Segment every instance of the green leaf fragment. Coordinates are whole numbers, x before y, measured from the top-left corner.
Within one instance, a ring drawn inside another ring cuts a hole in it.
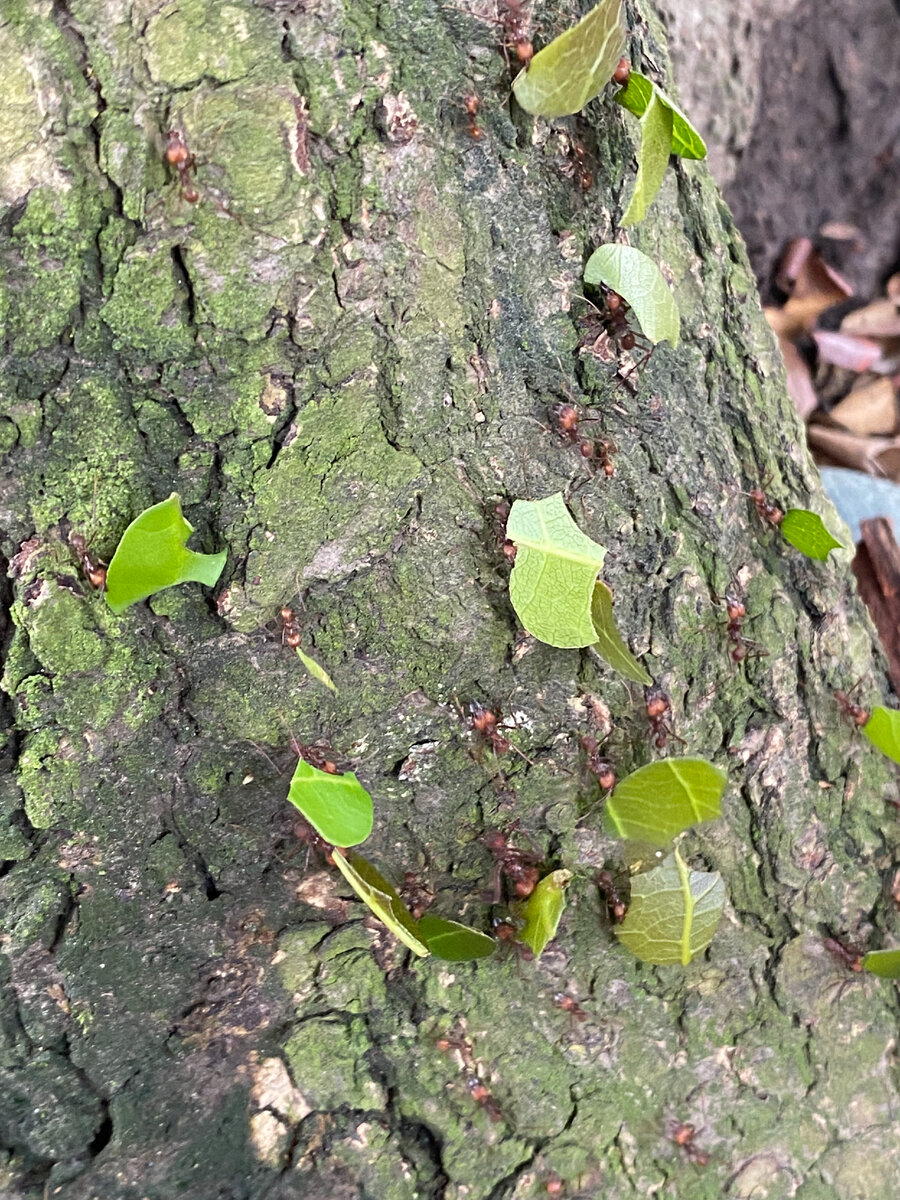
[[[356,853],[344,854],[336,848],[333,854],[335,864],[360,898],[400,941],[421,958],[428,956],[429,950],[418,935],[416,922],[394,888],[367,859]]]
[[[595,582],[607,551],[580,531],[566,508],[561,492],[540,501],[516,500],[512,506],[505,535],[516,544],[517,552],[510,580],[510,600],[525,629],[543,642],[561,648],[585,647],[593,643],[597,636],[591,617],[591,608]]]
[[[456,962],[471,961],[490,956],[496,948],[495,939],[479,931],[450,920],[426,913],[416,924],[419,939],[425,944],[432,955],[439,959]]]
[[[661,188],[670,157],[672,143],[673,115],[671,109],[662,103],[658,95],[654,94],[640,119],[641,137],[638,153],[638,171],[630,201],[621,220],[622,227],[635,225],[644,219],[647,210]]]
[[[335,693],[337,693],[337,688],[326,671],[313,659],[297,647],[296,651],[303,665],[309,674],[316,680]]]
[[[727,780],[726,773],[705,760],[697,758],[672,758],[653,762],[628,775],[617,784],[605,806],[605,820],[611,832],[624,839],[637,841],[653,846],[665,846],[680,833],[692,826],[721,816],[721,799]]]
[[[298,763],[291,782],[288,799],[328,843],[340,847],[354,846],[362,842],[370,835],[373,825],[373,804],[370,794],[361,786],[354,773],[334,774],[317,769],[302,759]]]
[[[786,540],[793,546],[807,556],[820,561],[826,561],[832,549],[843,548],[843,544],[833,537],[818,514],[803,509],[791,509],[786,512],[779,527]]]
[[[519,104],[528,112],[545,117],[556,117],[573,114],[579,111],[607,85],[624,50],[626,29],[623,0],[603,0],[574,26],[564,32],[536,54],[527,69],[518,75],[513,84],[513,90]]]
[[[709,946],[722,914],[725,896],[724,882],[718,873],[703,873],[689,870],[676,849],[658,868],[633,878],[630,905],[624,921],[615,931],[619,939],[640,960],[658,965],[687,964]]]
[[[707,154],[707,148],[703,139],[677,104],[661,89],[646,77],[632,69],[627,85],[615,95],[615,100],[640,119],[654,98],[671,111],[672,119],[671,152],[681,157],[698,160],[704,159]]]
[[[555,936],[566,902],[566,889],[572,877],[572,872],[565,870],[556,870],[540,880],[528,900],[525,910],[526,923],[519,940],[531,948],[537,960],[546,946]]]
[[[591,610],[591,616],[597,638],[593,648],[614,670],[631,681],[648,686],[652,684],[652,679],[628,648],[621,636],[614,622],[612,592],[603,581],[597,580],[594,589]]]
[[[900,979],[900,949],[891,949],[868,952],[862,959],[861,968],[879,977],[893,979]]]
[[[879,705],[872,708],[870,718],[862,728],[862,732],[873,745],[894,762],[900,763],[900,711],[886,708]]]
[[[667,339],[673,347],[677,346],[680,333],[680,317],[677,305],[670,289],[658,266],[646,255],[634,248],[616,243],[610,243],[597,248],[590,257],[585,267],[584,278],[587,283],[597,286],[603,284],[622,296],[633,312],[647,338],[654,344]]]
[[[106,586],[106,600],[113,612],[119,614],[131,605],[145,599],[159,590],[185,582],[198,582],[211,587],[215,585],[225,564],[227,551],[209,555],[186,549],[186,543],[194,528],[183,518],[178,493],[173,493],[168,499],[145,510],[127,527],[108,567]]]

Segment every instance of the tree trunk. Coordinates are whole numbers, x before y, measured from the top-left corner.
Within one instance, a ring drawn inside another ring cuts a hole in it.
[[[872,641],[844,556],[823,566],[802,558],[760,523],[744,491],[762,483],[779,503],[825,508],[736,229],[703,165],[675,161],[648,219],[628,239],[663,265],[682,309],[683,342],[663,346],[625,383],[583,345],[582,263],[616,228],[633,180],[634,120],[605,97],[577,119],[536,123],[513,106],[492,3],[167,0],[13,0],[0,19],[4,355],[2,366],[2,546],[11,572],[2,718],[1,1194],[83,1200],[489,1197],[583,1196],[886,1197],[896,1194],[896,1007],[893,985],[849,973],[822,948],[824,934],[889,945],[897,918],[889,892],[897,818],[884,802],[885,762],[844,725],[831,691],[864,677],[873,700]],[[524,640],[510,606],[493,505],[563,491],[581,528],[605,546],[618,623],[672,702],[679,745],[729,769],[724,816],[688,842],[690,862],[722,871],[730,902],[707,957],[685,969],[642,966],[612,936],[591,872],[622,864],[622,848],[589,817],[579,738],[608,707],[613,727],[604,748],[621,776],[652,757],[642,698],[590,655]],[[292,738],[329,747],[373,793],[377,826],[364,850],[396,880],[415,870],[434,893],[433,911],[486,927],[491,861],[480,835],[514,821],[550,864],[576,872],[560,935],[536,965],[500,959],[460,966],[410,958],[328,871],[296,852],[288,803]],[[178,491],[200,550],[230,549],[219,605],[196,584],[164,592],[116,617],[86,583],[67,537],[80,532],[106,557],[139,510]],[[549,426],[556,403],[590,404],[617,447],[614,478],[595,472]],[[472,700],[504,710],[521,753],[497,757],[474,741],[460,712]],[[747,633],[769,653],[734,666],[717,599],[736,586],[747,599]],[[335,679],[335,696],[310,677],[276,630],[279,606],[294,606],[307,650]],[[629,5],[631,58],[666,68],[659,26]],[[475,1103],[460,1052],[436,1047],[443,1034],[466,1038],[492,1105]],[[181,180],[165,162],[166,132],[176,129],[197,160]],[[548,37],[581,13],[569,0],[538,8]],[[666,1136],[671,1120],[696,1125],[698,1153]],[[552,999],[565,989],[588,1014],[576,1023]],[[478,139],[461,100],[479,93]]]

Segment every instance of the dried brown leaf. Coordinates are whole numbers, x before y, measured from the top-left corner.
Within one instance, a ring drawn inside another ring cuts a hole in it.
[[[874,337],[900,337],[900,312],[893,299],[879,299],[848,314],[841,323],[841,332]]]
[[[831,411],[831,417],[857,436],[894,434],[897,424],[897,395],[893,384],[888,378],[879,378],[856,387],[839,403]]]

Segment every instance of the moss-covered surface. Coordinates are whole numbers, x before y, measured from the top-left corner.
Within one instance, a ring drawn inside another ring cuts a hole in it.
[[[663,264],[680,302],[685,338],[676,352],[663,344],[627,388],[605,361],[579,348],[583,260],[615,231],[633,177],[631,117],[602,100],[577,119],[537,124],[506,106],[509,83],[490,4],[258,3],[13,0],[0,15],[0,320],[0,553],[10,570],[0,594],[4,662],[0,724],[0,1193],[21,1198],[255,1200],[540,1197],[555,1173],[572,1196],[894,1197],[897,1160],[894,988],[846,973],[821,947],[828,931],[880,946],[898,934],[889,889],[899,828],[882,760],[843,725],[831,691],[864,676],[876,696],[870,634],[844,560],[810,564],[761,527],[743,491],[765,479],[778,502],[823,506],[735,228],[702,166],[677,163],[634,243]],[[611,938],[589,871],[622,858],[591,818],[577,740],[605,704],[614,722],[604,749],[622,775],[651,756],[640,698],[589,656],[519,639],[491,509],[499,499],[564,492],[582,529],[606,546],[618,621],[672,701],[677,735],[730,772],[724,819],[692,836],[685,852],[725,876],[730,904],[707,958],[684,971],[641,967]],[[331,745],[376,797],[371,854],[395,880],[416,869],[435,893],[434,911],[485,926],[491,861],[479,834],[515,819],[550,863],[577,871],[560,936],[536,966],[506,958],[466,967],[409,959],[327,872],[297,849],[287,805],[291,737]],[[129,520],[176,489],[201,550],[230,549],[218,601],[192,584],[114,617],[83,577],[70,532],[108,556]],[[552,405],[573,398],[592,405],[617,447],[615,477],[595,474],[549,429]],[[519,755],[497,759],[468,734],[460,709],[474,699],[512,715]],[[732,664],[718,597],[733,587],[747,596],[747,632],[768,654]],[[284,603],[295,607],[306,648],[339,687],[329,694],[281,642],[275,616]],[[165,138],[174,127],[193,150],[194,204],[164,162]],[[693,1121],[710,1164],[701,1169],[665,1135],[670,1120]],[[658,33],[631,15],[631,51],[665,63]],[[482,139],[470,138],[459,102],[473,88],[482,96]],[[584,193],[573,168],[573,138],[584,143],[594,184]],[[537,6],[547,32],[575,15],[575,3]],[[466,1085],[472,1070],[491,1089],[497,1121]],[[552,1001],[564,988],[588,1015],[576,1023]],[[472,1062],[435,1045],[446,1034],[469,1040]]]

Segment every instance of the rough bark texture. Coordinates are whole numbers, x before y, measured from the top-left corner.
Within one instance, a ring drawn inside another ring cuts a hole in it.
[[[683,344],[656,350],[634,396],[578,345],[582,262],[612,235],[633,177],[632,120],[607,101],[553,127],[510,112],[492,4],[315,0],[254,5],[244,0],[12,0],[0,21],[3,280],[1,549],[15,577],[5,597],[0,998],[0,1188],[6,1196],[90,1200],[535,1197],[556,1171],[572,1196],[893,1197],[897,1188],[896,998],[892,984],[850,975],[821,948],[827,930],[883,945],[898,921],[889,893],[898,820],[884,802],[884,762],[843,724],[830,691],[871,671],[872,640],[845,562],[810,564],[761,527],[742,490],[763,480],[780,503],[822,504],[735,225],[703,165],[675,164],[648,221],[629,236],[669,273],[683,314]],[[730,905],[707,958],[685,970],[642,967],[611,938],[588,873],[622,854],[590,819],[577,742],[597,697],[615,721],[606,749],[622,774],[651,756],[641,700],[588,654],[519,641],[489,511],[494,501],[562,490],[583,529],[606,546],[620,624],[673,700],[678,735],[731,773],[724,818],[691,838],[686,854],[724,873]],[[376,830],[366,850],[396,877],[419,869],[436,893],[434,911],[482,923],[490,860],[478,834],[516,818],[552,863],[579,871],[559,939],[535,967],[504,961],[454,968],[405,956],[333,878],[291,854],[288,731],[348,759],[376,800]],[[220,611],[197,585],[174,589],[116,618],[84,582],[65,535],[73,528],[110,553],[129,518],[176,489],[202,549],[230,548]],[[577,453],[546,428],[549,408],[570,396],[594,404],[619,448],[615,478],[589,477]],[[515,713],[524,759],[475,754],[453,696]],[[733,667],[714,597],[736,583],[747,596],[750,635],[770,652]],[[503,1120],[491,1122],[434,1038],[465,1027]],[[300,593],[305,644],[337,681],[333,698],[265,626]],[[162,163],[165,130],[181,128],[195,154],[200,203],[189,205]],[[652,14],[630,8],[630,50],[666,65]],[[702,1170],[664,1136],[667,1118],[694,1122],[710,1162]],[[587,145],[596,182],[585,196],[570,171],[573,136]],[[474,86],[483,97],[483,139],[471,139],[458,103]],[[575,1029],[551,998],[565,986],[589,1013]],[[403,92],[418,124],[404,143],[392,116]],[[566,3],[552,6],[555,28],[577,15]]]

